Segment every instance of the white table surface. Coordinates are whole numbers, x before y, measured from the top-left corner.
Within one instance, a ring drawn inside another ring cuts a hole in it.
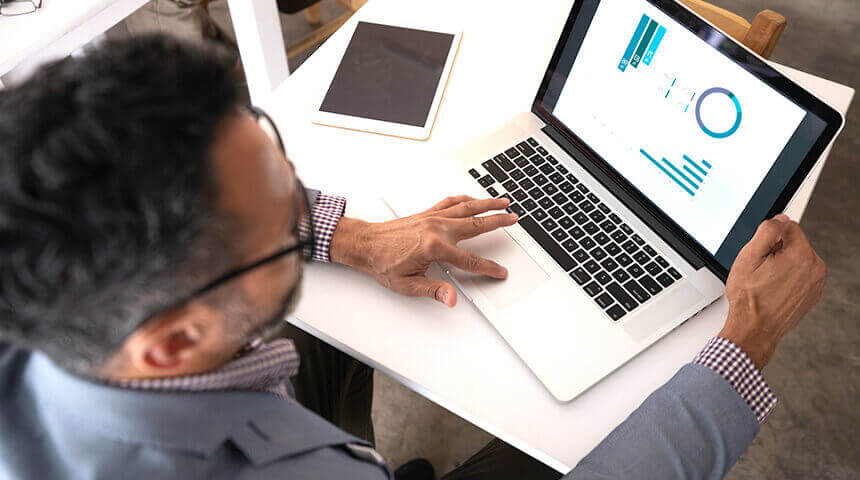
[[[430,300],[406,298],[383,289],[371,279],[340,266],[317,264],[307,267],[303,297],[291,322],[388,374],[424,396],[558,470],[569,470],[652,392],[689,361],[721,326],[728,306],[722,298],[569,404],[556,401],[480,314],[463,296],[456,307],[449,310]],[[313,125],[310,115],[318,106],[349,39],[350,28],[341,29],[276,90],[272,98],[262,106],[272,114],[286,138],[287,149],[305,184],[348,196],[348,215],[374,220],[394,217],[379,197],[396,181],[422,182],[423,177],[408,173],[416,170],[435,171],[448,160],[445,154],[485,133],[520,112],[528,111],[572,2],[533,2],[526,8],[512,2],[435,0],[431,2],[402,0],[371,0],[350,22],[361,19],[391,23],[417,18],[425,20],[455,18],[464,28],[463,39],[430,140],[423,142]],[[789,68],[786,73],[845,112],[854,90]],[[788,210],[795,219],[801,215],[823,164],[823,159]]]
[[[12,17],[0,16],[0,76],[5,74],[23,65],[45,59],[59,58],[68,55],[110,28],[145,4],[149,0],[43,0],[42,8],[31,14]]]

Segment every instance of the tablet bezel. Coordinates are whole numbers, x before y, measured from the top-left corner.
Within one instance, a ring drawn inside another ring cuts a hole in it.
[[[685,6],[672,0],[645,0],[681,25],[722,53],[767,85],[784,95],[812,114],[818,116],[826,123],[826,127],[816,140],[766,214],[765,220],[783,211],[823,153],[832,143],[844,124],[843,115],[826,102],[818,98],[776,70],[761,57],[744,46]],[[533,104],[532,112],[584,152],[590,162],[630,196],[675,238],[663,238],[671,244],[678,240],[694,252],[714,274],[725,282],[729,270],[712,254],[604,160],[573,132],[566,127],[542,103],[552,80],[558,81],[557,76],[567,77],[569,73],[558,70],[563,51],[581,13],[584,2],[578,0],[571,11]],[[591,21],[590,17],[584,28],[588,29]]]
[[[341,128],[398,137],[419,140],[427,140],[431,133],[450,75],[459,47],[462,36],[462,29],[436,23],[425,23],[412,21],[395,25],[387,22],[379,22],[365,19],[353,24],[349,36],[351,40],[359,24],[363,22],[398,28],[404,28],[428,31],[435,33],[454,35],[429,111],[423,126],[415,126],[348,115],[321,111],[320,107],[328,91],[327,87],[319,100],[317,108],[312,117],[312,122],[319,125]],[[333,79],[350,43],[348,42],[341,54],[341,60],[329,77]]]

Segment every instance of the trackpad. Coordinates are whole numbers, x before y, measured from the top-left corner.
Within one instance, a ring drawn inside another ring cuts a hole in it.
[[[513,304],[520,299],[526,296],[549,280],[548,274],[503,230],[499,230],[459,243],[459,246],[480,256],[497,262],[508,269],[508,279],[500,280],[452,269],[451,273],[465,286],[469,282],[480,290],[482,294],[498,308],[502,309]]]

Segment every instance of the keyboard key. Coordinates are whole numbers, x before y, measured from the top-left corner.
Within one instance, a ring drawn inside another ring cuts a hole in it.
[[[602,260],[607,257],[607,253],[603,249],[599,247],[595,247],[594,249],[590,250],[590,254],[594,259],[598,261]]]
[[[574,184],[578,183],[578,179],[572,174],[567,174],[565,178],[573,184],[576,185]]]
[[[570,234],[573,238],[578,240],[580,238],[585,235],[585,232],[578,226],[574,225],[573,227],[568,230]]]
[[[538,208],[532,212],[533,217],[538,221],[542,221],[543,219],[547,218],[547,215],[545,211]]]
[[[630,241],[632,240],[628,240],[621,245],[624,250],[629,254],[631,254],[637,250],[638,249],[634,242]]]
[[[653,257],[657,255],[657,252],[649,245],[645,245],[643,248],[643,249],[649,256]]]
[[[535,148],[540,154],[545,156],[548,155],[548,151],[544,148],[541,146],[539,146]]]
[[[546,160],[542,157],[538,155],[537,155],[530,157],[529,160],[532,164],[539,167],[540,166],[546,163]]]
[[[638,302],[643,303],[649,299],[650,295],[635,280],[631,280],[624,284],[624,287]],[[644,279],[649,277],[643,277]]]
[[[503,169],[508,172],[512,171],[515,167],[512,161],[507,158],[504,154],[499,154],[494,158],[499,165]]]
[[[610,213],[612,214],[609,214],[609,219],[611,220],[616,224],[622,223],[620,218],[617,214],[613,213]]]
[[[592,297],[599,293],[603,291],[603,289],[597,282],[593,281],[588,284],[583,287],[583,288],[588,295]]]
[[[560,190],[565,193],[569,193],[575,188],[570,182],[566,181],[563,181],[559,186]]]
[[[519,151],[514,147],[511,147],[504,152],[508,157],[513,159],[514,158],[520,155]]]
[[[611,258],[605,258],[604,260],[600,262],[602,267],[608,272],[611,272],[617,268],[618,268],[618,264]]]
[[[585,200],[583,199],[585,198],[579,191],[575,190],[569,194],[569,198],[575,203],[578,204]]]
[[[623,267],[626,267],[632,263],[632,259],[625,253],[622,253],[616,257],[616,261]]]
[[[534,176],[534,181],[538,186],[542,186],[548,182],[548,179],[543,175],[538,175]]]
[[[535,201],[531,199],[526,199],[526,200],[522,202],[522,205],[526,210],[531,211],[537,208],[537,205]]]
[[[603,213],[598,210],[593,210],[589,215],[589,216],[595,223],[599,223],[605,220],[605,215],[604,217]]]
[[[662,267],[665,268],[669,267],[669,263],[661,256],[657,256],[655,259],[656,263]]]
[[[618,305],[614,305],[605,312],[615,321],[616,321],[623,317],[626,313],[622,307]]]
[[[488,194],[495,198],[496,197],[500,196],[499,195],[498,191],[494,188],[492,187],[488,187],[487,190]]]
[[[558,225],[552,218],[548,218],[541,222],[541,226],[547,231],[550,232],[559,226]]]
[[[515,157],[514,162],[517,166],[521,168],[525,168],[531,165],[529,161],[524,157],[520,156],[516,158]]]
[[[633,255],[634,260],[638,263],[643,266],[648,263],[650,259],[648,257],[644,252],[640,251],[639,251],[634,254]]]
[[[612,281],[612,279],[609,274],[603,271],[601,271],[594,275],[595,280],[602,285],[605,285],[611,281]]]
[[[517,169],[510,173],[512,179],[519,181],[524,178],[525,175],[521,170]]]
[[[579,209],[574,203],[570,202],[569,202],[562,207],[564,211],[570,215],[572,215],[576,213]]]
[[[610,220],[607,219],[600,224],[601,229],[608,233],[611,233],[617,229],[616,225]]]
[[[608,236],[603,232],[598,232],[597,234],[593,236],[594,240],[601,246],[605,245],[610,242],[610,240]]]
[[[547,163],[542,166],[539,169],[541,172],[547,175],[551,175],[555,170],[553,166],[548,163]]]
[[[519,223],[529,234],[556,262],[564,271],[568,271],[576,266],[576,262],[554,239],[541,229],[539,225],[532,216],[528,216],[519,220]]]
[[[521,190],[515,190],[517,191],[511,193],[512,197],[518,201],[522,201],[526,199],[527,195],[525,191]]]
[[[527,140],[527,142],[530,146],[534,147],[538,145],[538,143],[533,137],[529,137]]]
[[[646,242],[637,234],[634,234],[630,237],[640,246],[642,245]]]
[[[552,198],[554,202],[558,205],[561,205],[567,202],[567,198],[564,194],[560,192],[555,194]]]
[[[617,230],[610,235],[612,239],[616,242],[620,244],[625,242],[626,241],[628,237],[622,232],[619,230]]]
[[[590,250],[596,246],[596,242],[592,239],[588,237],[585,237],[580,240],[580,245],[587,250]]]
[[[653,276],[655,276],[661,272],[661,267],[654,262],[650,262],[644,267],[647,272]]]
[[[583,270],[583,268],[575,268],[570,274],[571,278],[575,281],[580,285],[582,285],[587,282],[591,279],[590,275]]]
[[[668,271],[669,274],[676,280],[681,278],[681,274],[674,268],[669,268]]]
[[[601,308],[605,308],[611,305],[614,301],[611,296],[607,292],[595,297],[595,301]]]
[[[595,204],[599,203],[600,201],[598,197],[593,193],[589,193],[587,196],[588,199]]]
[[[559,219],[558,218],[559,225],[566,230],[567,230],[575,226],[573,220],[566,216],[563,217]]]
[[[605,250],[612,256],[618,255],[622,250],[621,249],[617,244],[613,243],[609,243],[604,246]]]
[[[558,188],[554,185],[551,183],[549,183],[543,187],[544,191],[549,195],[552,195],[558,192]]]
[[[599,210],[605,214],[610,214],[611,210],[610,209],[606,204],[602,203],[598,203],[597,206]]]
[[[590,191],[589,190],[584,184],[581,183],[577,185],[577,189],[584,194],[586,194]]]
[[[595,208],[593,204],[587,201],[582,201],[579,205],[581,209],[587,213],[591,212],[594,208]]]
[[[664,272],[656,277],[657,281],[664,287],[667,287],[674,283],[674,279],[668,274]]]
[[[637,301],[632,298],[618,283],[614,282],[606,286],[606,290],[628,311],[635,309],[638,305]]]
[[[579,249],[572,253],[573,258],[575,258],[579,263],[585,262],[589,259],[588,255],[586,251],[582,249]]]
[[[568,234],[567,233],[564,229],[560,228],[551,233],[551,235],[557,240],[555,241],[561,242],[567,238],[568,238]]]
[[[655,295],[661,291],[662,291],[662,287],[653,279],[647,276],[644,276],[639,279],[639,281],[646,290],[653,295]]]
[[[572,239],[566,239],[562,244],[562,245],[568,252],[572,252],[578,248],[578,246],[576,242]]]
[[[524,189],[524,190],[528,190],[534,187],[534,182],[530,179],[526,178],[520,182],[520,187]]]
[[[619,268],[612,273],[613,278],[620,283],[625,282],[629,279],[630,279],[630,275],[623,269]]]
[[[582,212],[578,212],[572,216],[572,218],[577,224],[582,225],[587,222],[588,222],[588,217]]]
[[[502,198],[506,198],[511,203],[515,202],[514,201],[511,196],[507,193],[504,194],[499,197]]]
[[[529,165],[523,168],[526,175],[532,177],[538,174],[539,173],[537,169],[534,165]]]
[[[549,177],[550,181],[557,185],[563,182],[564,182],[564,176],[557,172],[553,172]]]
[[[633,230],[627,224],[622,222],[619,226],[619,227],[625,234],[629,235],[633,234]]]
[[[588,222],[587,224],[582,227],[586,232],[592,235],[596,233],[599,230],[597,226],[592,222]]]
[[[565,175],[569,173],[567,169],[564,166],[560,165],[556,168],[558,168],[559,172]]]
[[[636,264],[632,264],[629,268],[627,268],[628,273],[630,273],[633,278],[638,278],[643,275],[645,274],[645,272],[640,266]]]
[[[501,185],[508,191],[511,192],[517,189],[517,184],[514,180],[509,180],[505,182]]]
[[[491,159],[486,161],[481,164],[497,181],[502,182],[508,179],[509,175],[501,169],[495,161]]]
[[[478,182],[481,186],[486,188],[487,187],[491,185],[495,182],[492,176],[488,175],[482,177]]]
[[[535,187],[528,192],[528,193],[533,199],[538,200],[545,196],[545,194],[539,187]]]
[[[516,148],[527,157],[528,157],[534,154],[536,152],[525,142],[520,142],[520,143],[516,145]]]
[[[509,206],[509,210],[513,213],[514,213],[521,217],[527,214],[526,210],[520,205],[514,203]]]
[[[554,157],[552,155],[548,155],[547,158],[548,162],[554,165],[556,165],[558,164],[558,160]]]
[[[552,199],[548,197],[543,197],[545,198],[541,198],[538,204],[545,209],[549,209],[553,207],[555,204],[552,200]]]
[[[588,260],[583,266],[588,272],[593,274],[600,270],[600,267],[598,263],[593,260]]]
[[[469,170],[469,174],[474,178],[476,179],[480,178],[480,173],[475,169],[473,168]]]

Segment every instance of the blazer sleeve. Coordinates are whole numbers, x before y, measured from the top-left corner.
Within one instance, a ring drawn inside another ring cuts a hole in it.
[[[691,363],[681,368],[675,376],[648,397],[636,410],[590,453],[564,478],[568,480],[617,479],[722,479],[750,444],[760,429],[754,413],[733,387],[720,375],[708,367]]]

